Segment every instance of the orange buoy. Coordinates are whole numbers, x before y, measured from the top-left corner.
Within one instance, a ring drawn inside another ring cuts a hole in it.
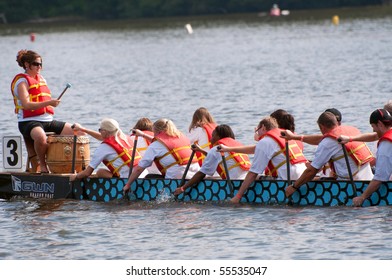
[[[33,42],[35,41],[35,33],[31,33],[30,36],[30,41]]]
[[[338,15],[334,15],[332,18],[332,23],[337,26],[338,24],[339,26],[339,16]]]

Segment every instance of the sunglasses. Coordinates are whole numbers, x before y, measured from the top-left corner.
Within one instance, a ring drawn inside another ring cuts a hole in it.
[[[37,67],[39,66],[42,67],[42,63],[36,62],[34,62],[30,63],[34,66],[38,66]]]

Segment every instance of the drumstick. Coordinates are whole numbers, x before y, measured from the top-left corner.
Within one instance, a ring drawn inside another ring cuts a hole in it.
[[[66,90],[72,86],[70,83],[67,83],[66,86],[63,91],[57,99],[58,100],[60,100],[63,95],[66,91]]]

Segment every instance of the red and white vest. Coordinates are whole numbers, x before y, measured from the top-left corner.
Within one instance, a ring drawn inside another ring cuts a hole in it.
[[[374,156],[366,144],[363,142],[352,141],[354,142],[349,142],[344,145],[348,155],[352,158],[358,167],[363,165],[374,160]],[[338,126],[326,134],[324,134],[323,139],[327,137],[332,138],[336,140],[341,135],[354,136],[360,134],[360,132],[357,128],[349,126]],[[333,162],[339,160],[344,159],[344,155],[331,159],[330,164],[333,171]]]
[[[227,163],[231,162],[233,162],[228,160],[233,159],[234,159],[234,164],[228,164],[228,167],[227,165],[229,171],[234,168],[238,166],[242,169],[246,171],[250,169],[251,165],[249,158],[247,154],[230,152],[229,154],[230,155],[225,157]],[[243,146],[242,144],[234,139],[228,137],[219,140],[213,145],[217,145],[222,144],[229,147],[234,147]],[[220,175],[222,179],[227,179],[226,174],[222,160],[218,165],[217,170],[218,174]]]
[[[215,123],[211,123],[209,124],[205,124],[203,127],[204,130],[207,136],[208,142],[202,145],[199,146],[203,149],[207,147],[208,147],[211,149],[213,145],[212,146],[211,139],[213,130],[215,129],[217,125]],[[199,163],[200,166],[202,166],[202,163],[205,157],[205,156],[203,153],[199,152],[195,152],[195,154]],[[198,144],[200,143],[195,143]]]
[[[281,137],[281,133],[285,129],[276,128],[269,131],[261,137],[263,138],[267,136],[271,137],[279,146],[282,149],[275,153],[269,162],[265,172],[266,175],[274,177],[278,177],[278,169],[286,163],[286,159],[276,165],[272,164],[272,159],[278,155],[286,152],[285,143],[285,139]],[[303,142],[294,140],[288,140],[289,148],[290,165],[307,162],[307,160],[303,154]]]
[[[21,108],[23,111],[23,118],[33,117],[45,114],[45,113],[54,114],[54,110],[52,106],[46,106],[46,107],[34,110],[25,110],[22,106],[15,92],[17,90],[15,87],[16,83],[20,78],[24,78],[27,80],[28,86],[29,100],[32,102],[41,102],[51,100],[51,95],[50,91],[41,75],[37,75],[37,79],[35,79],[26,74],[20,74],[16,75],[11,84],[11,92],[13,96],[15,107],[15,112],[17,115]]]
[[[379,140],[377,146],[381,143],[380,142],[384,141],[388,141],[392,142],[392,129],[391,129],[385,133]]]
[[[166,170],[171,167],[177,164],[180,165],[186,165],[188,162],[192,153],[190,140],[182,134],[178,137],[170,136],[163,132],[162,132],[154,137],[153,142],[158,141],[162,144],[167,148],[168,152],[163,155],[163,156],[155,158],[154,161],[160,172],[164,175],[166,174]],[[174,162],[168,165],[164,165],[162,162],[163,157],[164,158],[168,156],[174,157]],[[193,158],[191,162],[197,162],[197,158]]]
[[[111,136],[111,137],[104,139],[103,143],[104,143],[110,146],[117,152],[118,156],[113,159],[109,161],[105,160],[103,162],[109,169],[112,173],[114,177],[120,177],[120,170],[125,166],[131,167],[130,165],[132,158],[133,146],[129,143],[131,143],[130,137],[126,136],[128,141],[124,141],[123,139],[114,137],[115,136]],[[140,153],[136,150],[134,159],[133,166],[137,166],[141,158]],[[114,166],[114,162],[121,157],[123,162],[120,166],[116,167]]]

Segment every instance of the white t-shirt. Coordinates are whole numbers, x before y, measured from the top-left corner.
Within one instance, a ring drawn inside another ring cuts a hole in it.
[[[281,150],[281,149],[277,142],[272,138],[268,136],[264,136],[256,145],[253,161],[251,166],[250,171],[257,174],[262,174],[267,166],[270,160],[272,159],[272,164],[275,166],[286,160],[285,153],[281,153],[273,158],[272,158],[274,154]],[[290,179],[294,180],[298,179],[306,168],[305,163],[297,163],[299,164],[290,165]],[[278,170],[278,179],[287,180],[287,167],[284,163]]]
[[[163,144],[158,141],[155,141],[149,145],[144,155],[138,165],[143,168],[149,168],[153,163],[155,158],[160,157],[167,153],[168,149]],[[166,170],[165,178],[170,179],[181,179],[186,168],[186,165],[181,165],[175,164]],[[191,164],[187,173],[186,178],[189,179],[200,169],[199,164],[196,162]],[[161,159],[161,163],[165,166],[167,166],[175,162],[174,156],[165,156],[165,157]]]
[[[335,140],[329,137],[322,140],[319,144],[315,152],[314,158],[311,164],[314,168],[319,169],[323,167],[331,158],[335,158],[342,157],[338,160],[333,162],[336,175],[337,175],[339,180],[349,180],[349,176],[347,167],[343,152],[342,145]],[[371,180],[373,177],[373,172],[372,174],[370,163],[367,163],[358,168],[356,164],[350,156],[348,155],[349,163],[354,180]]]
[[[194,127],[196,128],[192,128],[187,136],[192,144],[196,142],[198,143],[198,145],[202,147],[204,151],[208,152],[210,149],[209,145],[206,144],[210,142],[209,141],[207,133],[205,129],[201,127]],[[207,145],[208,146],[204,147],[203,146]]]
[[[189,137],[191,143],[197,143],[204,151],[208,153],[210,149],[209,141],[207,133],[205,129],[201,127],[196,127],[191,129],[189,134],[188,135],[188,139]],[[206,174],[207,175],[216,178],[220,178],[219,174],[215,171],[214,173],[210,175]],[[204,164],[205,159],[204,157],[203,164]]]
[[[217,150],[217,146],[214,146],[208,153],[205,159],[204,159],[202,167],[200,169],[201,172],[207,175],[211,176],[215,174],[218,164],[222,163],[222,158],[221,154]],[[230,170],[230,166],[236,165],[236,161],[232,158],[226,161],[228,166],[230,179],[244,179],[248,171],[246,171],[237,166],[231,169]],[[229,156],[229,153],[225,153],[225,157]]]
[[[392,142],[386,141],[382,141],[379,145],[377,151],[376,164],[375,173],[373,179],[376,180],[381,181],[385,181],[392,180]]]
[[[138,151],[142,158],[143,158],[144,155],[148,147],[148,144],[145,138],[139,136],[138,138],[137,147]],[[149,175],[150,174],[161,174],[154,161],[151,166],[147,168],[146,169]],[[132,143],[134,143],[134,140],[135,136],[133,135],[132,134],[131,139]]]
[[[46,113],[42,115],[25,118],[23,118],[23,110],[20,109],[17,115],[18,122],[33,121],[47,122],[51,122],[53,119],[53,115]],[[21,82],[25,82],[28,86],[28,83],[26,79],[24,78],[19,78],[15,84],[14,91],[15,89],[14,93],[18,98],[19,96],[18,90],[18,86]],[[18,100],[18,105],[20,106],[22,105],[19,99]],[[41,76],[43,81],[46,83],[46,80]]]

